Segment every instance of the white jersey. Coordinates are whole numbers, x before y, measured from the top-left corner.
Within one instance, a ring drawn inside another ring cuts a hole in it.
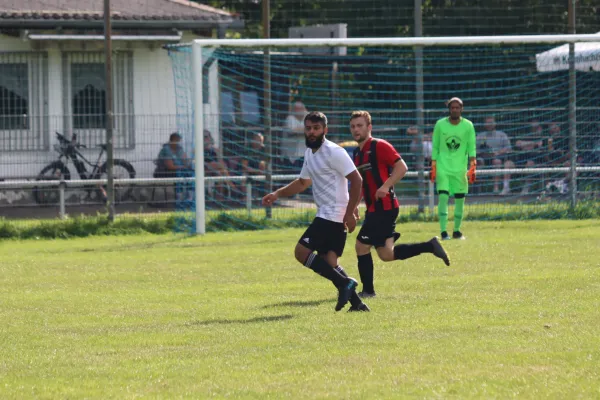
[[[314,154],[311,148],[307,148],[304,157],[304,163],[300,175],[301,179],[312,179],[313,196],[318,209],[316,216],[328,220],[341,223],[346,212],[349,200],[348,183],[346,176],[356,170],[354,163],[351,159],[346,150],[329,140],[325,139],[322,145]]]

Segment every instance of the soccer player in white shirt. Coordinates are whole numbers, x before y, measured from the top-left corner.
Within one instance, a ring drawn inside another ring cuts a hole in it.
[[[305,151],[304,162],[299,178],[263,198],[263,205],[272,205],[278,198],[292,196],[306,190],[312,183],[314,200],[318,208],[316,217],[295,246],[295,258],[304,265],[333,283],[338,290],[338,299],[335,310],[340,311],[349,300],[351,304],[350,311],[370,311],[355,292],[357,281],[346,274],[339,261],[345,246],[347,232],[353,232],[356,226],[354,211],[360,202],[362,183],[362,179],[346,150],[325,138],[328,129],[326,116],[320,112],[311,112],[304,118],[304,131],[307,150]],[[348,181],[350,181],[350,194],[348,190]]]

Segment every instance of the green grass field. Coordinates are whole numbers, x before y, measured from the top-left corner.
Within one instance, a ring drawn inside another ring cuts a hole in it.
[[[0,241],[0,398],[315,398],[357,399],[370,398],[600,398],[600,221],[466,222],[463,229],[469,240],[444,242],[454,264],[449,269],[431,255],[385,264],[376,260],[376,286],[379,297],[368,302],[372,313],[334,313],[336,293],[332,285],[293,260],[292,251],[302,229],[212,234],[199,238],[147,235],[58,240]],[[412,223],[399,226],[403,242],[428,239],[438,230],[435,223]],[[341,262],[352,275],[358,276],[351,235]]]

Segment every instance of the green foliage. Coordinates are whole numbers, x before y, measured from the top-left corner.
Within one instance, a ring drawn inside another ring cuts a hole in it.
[[[4,218],[0,218],[0,239],[13,238],[20,236],[17,228],[16,225],[10,223],[5,219]]]
[[[0,238],[31,239],[47,238],[54,239],[60,238],[65,239],[76,237],[84,237],[102,235],[128,235],[145,233],[160,234],[172,232],[174,227],[174,216],[152,218],[144,216],[121,216],[114,222],[110,224],[105,214],[92,217],[80,217],[63,220],[44,220],[31,223],[17,223],[13,221],[4,219],[0,220]]]
[[[425,36],[510,35],[519,34],[566,34],[568,23],[567,17],[568,2],[563,0],[422,0],[423,32]],[[287,38],[289,27],[322,24],[344,23],[348,24],[349,37],[393,37],[414,35],[414,0],[372,0],[366,3],[362,0],[269,0],[271,15],[271,38]],[[241,36],[247,38],[262,37],[262,1],[234,0],[210,0],[207,4],[240,14],[245,20],[245,29]],[[597,0],[578,0],[576,12],[576,27],[578,33],[594,33],[600,30],[600,9]]]

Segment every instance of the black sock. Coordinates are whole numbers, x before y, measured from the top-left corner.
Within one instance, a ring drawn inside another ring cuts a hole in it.
[[[358,268],[361,281],[363,285],[363,291],[371,293],[375,292],[374,291],[374,269],[372,255],[369,253],[365,255],[358,256]]]
[[[323,259],[316,254],[315,253],[311,253],[305,262],[305,266],[311,269],[318,274],[331,281],[337,288],[347,283],[347,278],[345,277],[337,271]]]
[[[362,305],[362,301],[356,292],[357,291],[353,291],[351,296],[350,301],[351,306],[355,307],[360,305],[361,303]],[[337,271],[341,274],[346,277],[348,277],[347,273],[345,271],[341,265],[339,265],[334,269]]]
[[[407,244],[402,244],[394,246],[394,259],[399,260],[404,260],[418,255],[424,253],[433,253],[433,244],[429,242],[421,242],[423,243]]]

